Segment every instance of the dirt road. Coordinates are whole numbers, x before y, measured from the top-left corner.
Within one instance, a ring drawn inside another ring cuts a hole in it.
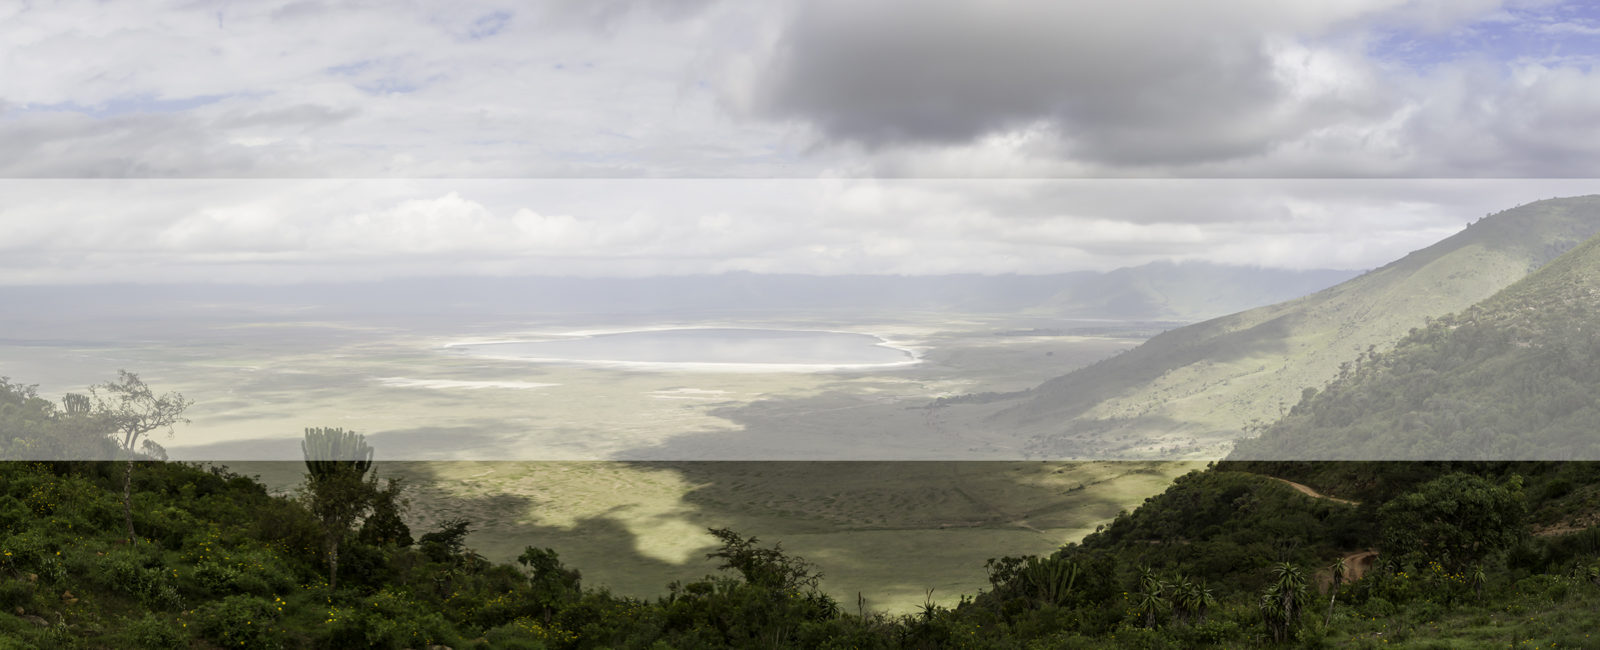
[[[1268,477],[1286,484],[1292,487],[1303,494],[1318,499],[1324,499],[1353,506],[1358,506],[1360,502],[1325,495],[1308,486],[1276,477]]]

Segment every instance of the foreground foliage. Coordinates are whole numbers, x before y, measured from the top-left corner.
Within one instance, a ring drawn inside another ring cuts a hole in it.
[[[1454,553],[1429,556],[1429,549],[1455,550],[1456,531],[1429,532],[1406,523],[1411,535],[1436,535],[1443,545],[1408,542],[1415,552],[1386,554],[1370,573],[1329,590],[1333,560],[1354,547],[1344,536],[1390,538],[1360,515],[1368,509],[1302,495],[1281,482],[1240,471],[1195,472],[1084,541],[1046,557],[1002,557],[989,562],[991,587],[950,609],[930,603],[917,613],[895,617],[841,606],[818,589],[823,578],[809,562],[731,530],[714,529],[723,573],[669,584],[658,599],[633,599],[582,586],[580,571],[563,565],[555,551],[530,545],[514,565],[489,563],[464,544],[471,523],[457,520],[412,540],[392,519],[368,517],[346,538],[338,589],[329,587],[322,522],[299,500],[269,494],[257,481],[222,470],[148,461],[135,473],[137,542],[125,544],[120,498],[121,467],[101,462],[0,464],[0,648],[421,648],[439,644],[455,648],[918,648],[1465,647],[1531,641],[1546,647],[1598,647],[1583,636],[1600,601],[1600,528],[1552,539],[1514,536],[1469,561]],[[1445,475],[1405,493],[1437,499],[1481,492],[1539,496],[1558,471],[1530,477],[1532,489],[1458,473]],[[1397,497],[1379,511],[1398,512],[1411,500]],[[1411,522],[1403,516],[1385,514],[1382,522]]]
[[[1191,473],[1084,539],[1047,556],[999,557],[987,562],[990,587],[948,608],[929,602],[913,614],[891,616],[837,602],[821,590],[825,578],[812,563],[733,530],[712,528],[721,573],[670,583],[656,599],[630,598],[583,586],[581,573],[532,539],[513,565],[489,562],[466,545],[472,522],[455,518],[414,537],[406,523],[403,485],[384,479],[361,438],[341,431],[317,430],[307,441],[308,484],[294,496],[271,495],[258,481],[222,469],[146,460],[130,475],[125,461],[0,462],[0,648],[652,648],[1146,648],[1599,646],[1588,637],[1600,599],[1600,527],[1583,527],[1600,509],[1600,465],[1573,463],[1231,463]],[[22,386],[0,380],[0,444],[16,449],[46,444],[95,447],[92,409],[57,408]],[[1345,499],[1309,494],[1281,479],[1301,481]]]

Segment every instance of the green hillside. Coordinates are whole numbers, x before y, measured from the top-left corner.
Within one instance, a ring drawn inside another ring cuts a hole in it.
[[[1040,456],[1148,456],[1156,452],[1216,452],[1251,422],[1276,420],[1298,401],[1303,388],[1322,386],[1339,375],[1341,365],[1373,350],[1381,351],[1427,320],[1465,309],[1529,274],[1600,230],[1600,195],[1539,201],[1486,217],[1450,238],[1359,277],[1303,298],[1235,314],[1163,333],[1133,350],[1051,381],[996,405],[985,426],[998,430],[1018,430],[1032,437],[1029,451]]]
[[[1256,439],[1241,441],[1232,457],[1264,459],[1532,459],[1563,460],[1600,458],[1600,438],[1594,434],[1600,411],[1595,399],[1600,387],[1600,238],[1591,240],[1480,304],[1412,331],[1390,351],[1363,356],[1320,393],[1310,393],[1287,416]]]

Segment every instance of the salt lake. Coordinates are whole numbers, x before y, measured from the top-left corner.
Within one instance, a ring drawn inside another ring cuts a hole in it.
[[[915,363],[918,359],[912,351],[893,346],[881,338],[867,334],[832,331],[734,328],[688,328],[626,331],[563,336],[539,340],[453,344],[450,349],[467,355],[547,363],[566,363],[688,369],[704,365],[724,369],[808,370],[823,367],[832,369],[869,368]]]

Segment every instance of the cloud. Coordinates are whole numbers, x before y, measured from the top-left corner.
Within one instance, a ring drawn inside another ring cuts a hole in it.
[[[1012,2],[873,2],[566,1],[531,5],[473,0],[449,8],[367,2],[167,3],[137,0],[109,6],[80,2],[0,8],[0,108],[0,175],[8,177],[601,177],[1143,177],[1488,176],[1593,175],[1593,49],[1583,38],[1595,22],[1563,5],[1523,1],[1282,3],[1273,2],[1054,4]]]
[[[1568,56],[1531,65],[1528,55],[1546,51],[1540,41],[1516,36],[1559,10],[1524,2],[1275,4],[1240,1],[1215,3],[1025,6],[1021,3],[806,3],[766,50],[729,77],[728,106],[748,116],[794,124],[812,131],[816,149],[859,160],[848,173],[921,177],[1104,176],[1571,176],[1600,174],[1600,165],[1579,153],[1594,143],[1587,117],[1592,58]]]
[[[659,174],[719,175],[720,160],[734,169],[775,157],[766,145],[778,128],[746,125],[733,128],[747,135],[732,138],[708,88],[698,84],[692,66],[700,50],[701,14],[715,10],[716,2],[561,2],[529,7],[489,0],[460,3],[445,11],[417,5],[267,1],[241,4],[134,2],[109,7],[71,2],[36,8],[14,8],[0,24],[0,60],[4,60],[1,127],[10,135],[0,173],[10,177],[408,177],[633,176]]]
[[[1039,6],[1020,3],[818,3],[806,4],[769,55],[761,81],[752,85],[743,103],[752,113],[808,121],[829,138],[855,141],[875,150],[905,143],[962,143],[995,133],[1031,129],[1050,130],[1069,154],[1111,164],[1181,163],[1262,153],[1285,133],[1380,107],[1357,64],[1286,43],[1274,31],[1346,17],[1338,14],[1309,17],[1254,3],[1166,5],[1158,12],[1148,4]]]
[[[1,180],[0,283],[17,284],[116,282],[226,282],[279,283],[470,275],[547,275],[605,277],[699,274],[733,271],[826,274],[1051,273],[1186,260],[1286,268],[1372,268],[1443,238],[1483,214],[1539,198],[1595,192],[1589,180],[1170,180],[618,179],[454,180],[350,179]]]

